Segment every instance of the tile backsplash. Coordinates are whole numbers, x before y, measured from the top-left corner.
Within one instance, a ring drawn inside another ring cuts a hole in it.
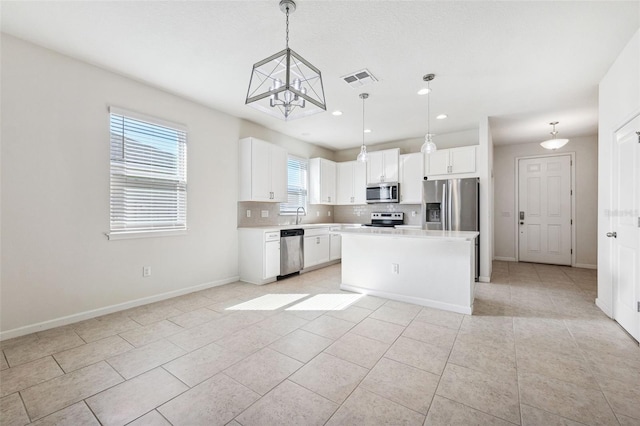
[[[370,223],[370,213],[375,212],[405,212],[405,225],[421,225],[421,204],[414,205],[390,203],[377,204],[355,205],[340,206],[309,205],[307,209],[307,215],[302,217],[302,223],[306,224],[315,223]],[[238,227],[248,227],[295,224],[295,215],[279,215],[279,203],[238,202]],[[262,217],[263,210],[267,212],[268,217]],[[249,218],[247,214],[248,209],[251,213]]]
[[[238,202],[238,214],[237,227],[248,227],[295,224],[296,215],[280,215],[279,211],[280,203],[242,202]],[[303,224],[318,223],[334,223],[334,206],[316,205],[310,205],[306,208],[307,212],[306,216],[301,216]],[[267,212],[267,217],[262,217],[262,212]],[[247,211],[250,211],[250,217],[247,217]]]
[[[334,206],[334,222],[339,223],[370,223],[370,216],[372,212],[405,212],[405,225],[421,225],[421,205],[388,203],[381,204],[375,204],[338,206]]]

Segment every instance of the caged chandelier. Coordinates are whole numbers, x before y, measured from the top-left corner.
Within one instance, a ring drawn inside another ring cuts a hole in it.
[[[318,113],[326,110],[326,105],[320,70],[289,48],[289,15],[295,11],[296,3],[292,0],[281,0],[279,6],[282,12],[286,14],[286,48],[279,52],[253,65],[252,73],[245,103],[261,111],[286,121]]]

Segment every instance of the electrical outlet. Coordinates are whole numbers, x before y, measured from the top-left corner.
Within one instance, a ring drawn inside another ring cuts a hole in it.
[[[320,212],[318,210],[316,213],[317,218],[318,217],[320,216]]]
[[[246,212],[246,217],[249,218],[251,217],[251,210],[247,209]]]
[[[143,269],[143,277],[150,277],[151,275],[151,267],[149,266],[144,266]]]
[[[399,264],[395,263],[392,263],[392,273],[397,274],[399,274]]]
[[[328,211],[327,214],[330,218],[331,215],[331,211]]]
[[[417,211],[412,211],[411,213],[412,217],[416,217],[417,215]]]
[[[262,218],[266,218],[269,217],[269,211],[267,210],[262,210],[261,212],[261,216]]]

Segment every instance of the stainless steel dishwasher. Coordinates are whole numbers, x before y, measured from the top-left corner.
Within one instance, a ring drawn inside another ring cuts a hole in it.
[[[289,229],[287,230],[281,230],[281,236],[280,275],[278,278],[287,276],[298,272],[304,268],[304,229]]]

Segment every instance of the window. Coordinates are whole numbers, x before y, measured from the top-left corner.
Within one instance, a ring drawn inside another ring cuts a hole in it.
[[[109,238],[148,231],[171,231],[186,230],[186,204],[187,186],[186,163],[186,127],[114,108],[110,108],[110,229]]]
[[[295,214],[297,209],[302,206],[306,209],[307,205],[308,167],[308,160],[292,156],[288,156],[287,167],[288,172],[287,176],[287,186],[288,198],[286,203],[280,203],[280,214]]]

